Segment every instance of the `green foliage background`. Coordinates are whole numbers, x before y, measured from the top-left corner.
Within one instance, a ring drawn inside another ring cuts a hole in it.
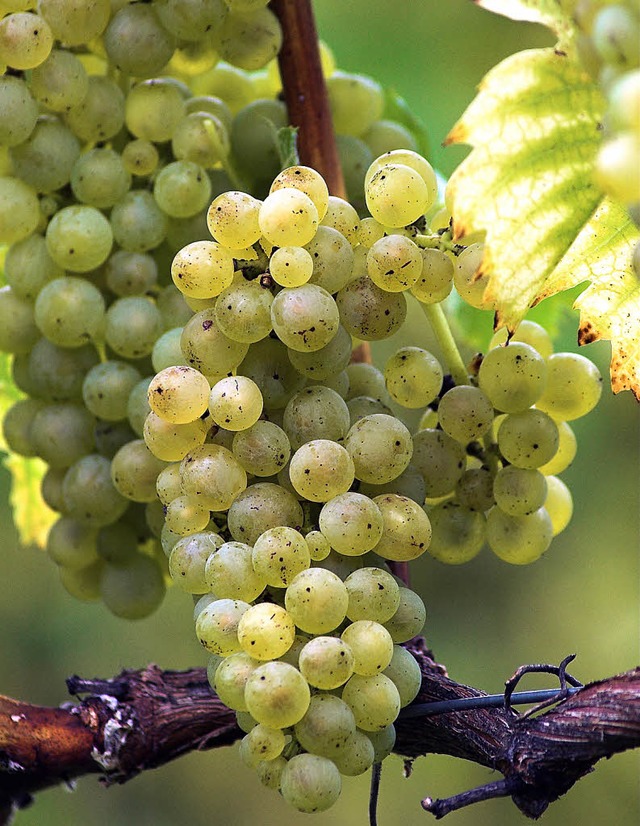
[[[576,511],[572,525],[554,543],[545,559],[524,569],[508,567],[486,552],[464,568],[444,567],[427,558],[417,562],[414,583],[428,605],[427,640],[457,680],[496,692],[516,667],[525,662],[557,662],[571,651],[579,654],[572,671],[585,681],[625,670],[638,663],[639,553],[638,465],[640,438],[638,408],[628,393],[614,399],[607,389],[597,412],[575,425],[580,447],[576,463],[563,475],[573,491]],[[125,667],[140,667],[151,661],[172,669],[205,663],[206,657],[194,639],[189,598],[171,591],[160,613],[136,625],[114,619],[101,606],[77,604],[59,586],[54,566],[36,550],[18,548],[7,503],[7,474],[0,476],[3,563],[0,581],[0,692],[38,703],[56,704],[66,701],[64,680],[67,675],[110,676]],[[513,23],[475,8],[468,0],[316,0],[320,33],[333,47],[341,68],[368,73],[400,92],[428,125],[436,166],[448,174],[465,153],[460,146],[444,150],[440,144],[471,98],[483,74],[503,57],[522,48],[550,44],[550,35],[539,27]],[[165,826],[188,822],[193,826],[243,826],[250,823],[291,826],[308,822],[260,785],[231,748],[189,756],[164,769],[147,773],[125,787],[105,790],[92,778],[81,781],[73,795],[62,789],[42,793],[34,807],[19,814],[16,825]],[[640,813],[637,753],[628,753],[601,765],[549,811],[542,821],[549,826],[577,824],[636,824]],[[381,826],[431,822],[418,803],[426,795],[442,797],[497,778],[488,770],[445,757],[431,756],[416,762],[411,779],[404,779],[399,757],[385,762],[379,816]],[[367,777],[346,781],[342,799],[329,813],[314,816],[313,824],[366,824]],[[497,800],[448,816],[452,826],[511,826],[526,822],[508,800]],[[575,349],[576,314],[566,311],[560,325],[557,349]],[[417,315],[401,341],[431,346],[423,318]],[[585,351],[607,373],[608,344],[593,344]],[[531,680],[529,687],[554,684],[550,678]],[[381,359],[390,348],[387,344],[376,352]],[[484,336],[488,340],[491,320],[488,316]]]

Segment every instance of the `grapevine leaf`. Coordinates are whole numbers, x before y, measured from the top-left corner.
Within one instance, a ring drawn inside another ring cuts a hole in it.
[[[517,21],[522,21],[538,23],[551,29],[558,37],[562,43],[573,33],[574,27],[569,17],[567,7],[568,5],[575,6],[575,2],[570,3],[559,0],[473,0],[477,5],[487,10]]]
[[[497,307],[497,326],[515,327],[543,289],[545,282],[601,201],[601,193],[590,177],[593,161],[600,142],[600,121],[603,105],[600,93],[585,73],[564,54],[546,49],[525,51],[506,59],[485,77],[478,94],[450,134],[447,141],[472,143],[475,149],[453,174],[450,184],[456,236],[484,229],[487,233],[482,272],[490,277],[485,297]]]
[[[574,305],[580,311],[579,344],[586,344],[602,338],[611,340],[612,347],[611,368],[611,382],[613,391],[631,390],[640,401],[640,280],[633,270],[631,252],[640,239],[640,234],[624,209],[612,200],[605,199],[547,281],[539,300],[568,289],[586,281],[591,283],[578,297]]]
[[[27,458],[9,454],[5,440],[0,433],[0,450],[4,452],[3,463],[11,475],[11,486],[10,501],[15,526],[22,545],[35,544],[44,547],[48,530],[55,519],[55,513],[46,506],[41,497],[40,490],[41,481],[46,471],[46,465],[39,458]],[[22,396],[11,379],[10,357],[6,354],[0,354],[0,416],[3,420],[7,410]]]
[[[392,89],[385,89],[384,117],[399,123],[409,130],[416,140],[418,150],[423,157],[430,159],[430,144],[427,130],[424,124],[420,118],[416,116],[407,103],[405,99]]]

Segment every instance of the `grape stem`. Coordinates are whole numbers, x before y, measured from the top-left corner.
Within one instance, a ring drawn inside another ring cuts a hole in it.
[[[440,303],[428,305],[421,303],[422,310],[427,317],[438,342],[450,373],[456,385],[469,384],[469,377],[465,366],[445,315]]]

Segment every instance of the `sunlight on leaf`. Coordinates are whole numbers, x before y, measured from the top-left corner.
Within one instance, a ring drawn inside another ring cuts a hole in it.
[[[35,544],[44,549],[48,531],[56,518],[56,514],[43,502],[40,491],[41,481],[48,468],[40,458],[27,458],[15,455],[8,455],[8,448],[0,431],[0,450],[5,454],[2,459],[4,465],[11,473],[11,485],[10,502],[15,525],[21,545]],[[12,382],[10,365],[11,359],[9,355],[3,353],[0,357],[0,416],[3,420],[6,412],[22,395]]]
[[[526,0],[473,0],[477,5],[485,9],[517,21],[524,21],[542,24],[555,32],[561,42],[573,34],[574,27],[568,15],[576,5],[575,0]]]

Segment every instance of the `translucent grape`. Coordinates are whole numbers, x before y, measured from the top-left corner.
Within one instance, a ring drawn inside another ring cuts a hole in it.
[[[320,174],[315,170],[309,167],[297,165],[286,168],[275,177],[270,189],[270,193],[285,188],[293,188],[304,192],[313,202],[317,210],[319,220],[323,219],[328,208],[329,194],[326,183]]]
[[[70,467],[63,482],[63,496],[66,514],[86,524],[98,527],[102,527],[118,520],[130,503],[116,489],[111,479],[110,460],[96,454],[89,454],[81,458]]]
[[[331,227],[339,231],[354,246],[357,242],[357,235],[360,224],[360,220],[357,212],[353,206],[347,201],[339,197],[330,195],[327,211],[322,221],[322,225]]]
[[[249,348],[248,344],[232,340],[219,329],[215,320],[215,312],[211,308],[196,313],[184,327],[181,339],[181,346],[186,359],[190,365],[204,374],[223,374],[236,369],[246,355]],[[245,370],[240,371],[255,381],[254,377]]]
[[[257,721],[272,728],[284,728],[294,725],[303,717],[309,707],[310,695],[308,684],[299,671],[289,664],[275,661],[263,664],[254,670],[247,680],[245,690],[245,699],[248,710]]]
[[[380,762],[392,753],[395,745],[396,737],[395,726],[392,724],[382,729],[374,732],[367,730],[366,735],[372,744],[374,749],[374,762]]]
[[[233,65],[247,71],[254,71],[262,68],[279,53],[282,42],[282,32],[279,20],[269,8],[259,8],[250,13],[230,12],[224,17],[222,24],[214,34],[214,44],[221,57]]]
[[[325,439],[315,439],[300,447],[292,456],[289,468],[289,474],[292,485],[300,495],[313,502],[325,502],[349,490],[354,478],[354,463],[348,451],[338,443]]]
[[[125,358],[134,359],[140,358],[151,353],[155,342],[162,333],[162,317],[154,302],[143,296],[130,296],[118,299],[109,306],[106,316],[105,338],[110,347],[119,355]]]
[[[282,526],[300,527],[304,520],[302,509],[299,502],[288,490],[269,482],[262,482],[251,485],[238,495],[229,509],[228,518],[228,528],[234,539],[253,545],[260,535],[271,528]]]
[[[419,174],[427,186],[430,204],[434,202],[436,198],[438,189],[437,176],[430,163],[415,151],[400,149],[387,152],[375,159],[367,171],[365,179],[365,186],[369,183],[375,174],[388,164],[399,164],[407,166]]]
[[[5,64],[16,70],[26,70],[35,68],[45,61],[51,51],[53,43],[53,36],[50,26],[44,18],[38,15],[27,12],[15,12],[4,17],[0,22],[0,63]]]
[[[68,110],[66,117],[67,124],[76,136],[82,141],[91,143],[99,141],[105,141],[117,135],[123,127],[125,116],[125,100],[123,92],[112,78],[91,74],[88,78],[88,92],[79,103]]]
[[[428,428],[418,431],[413,438],[413,453],[412,462],[425,479],[427,497],[432,498],[442,496],[451,492],[461,478],[466,468],[466,456],[464,447],[450,436],[442,431],[434,428]]]
[[[366,733],[356,730],[352,736],[344,745],[339,755],[336,755],[333,759],[341,775],[350,776],[356,776],[365,773],[373,764],[375,757],[375,753],[373,745]]]
[[[487,514],[487,541],[492,551],[501,559],[512,564],[524,565],[536,561],[548,548],[551,542],[553,534],[553,527],[549,515],[545,509],[541,508],[531,514],[522,516],[510,516],[502,511],[496,506]]]
[[[220,380],[211,389],[208,404],[213,421],[220,426],[231,431],[239,431],[247,429],[257,422],[262,412],[263,404],[262,396],[258,387],[252,380],[244,376],[234,376]]]
[[[105,564],[100,580],[100,596],[111,613],[125,619],[141,619],[147,617],[159,607],[164,597],[166,589],[162,572],[154,560],[144,554],[137,554],[121,565]]]
[[[344,401],[335,391],[323,386],[305,388],[294,395],[288,403],[284,411],[283,428],[286,432],[293,448],[298,449],[313,439],[327,439],[341,443],[349,429],[349,411]]]
[[[446,564],[462,564],[471,560],[480,552],[485,540],[485,520],[483,514],[463,506],[456,502],[445,502],[428,509],[428,515],[432,531],[432,536],[428,551],[435,559]]]
[[[411,436],[407,428],[397,418],[384,414],[374,414],[361,419],[353,425],[346,436],[344,444],[354,463],[356,479],[377,484],[382,484],[396,478],[406,469],[412,457],[413,447]]]
[[[268,585],[280,588],[288,586],[295,576],[302,571],[308,569],[311,561],[308,546],[303,536],[293,528],[285,526],[280,526],[268,530],[261,534],[255,542],[252,555],[253,567],[256,573],[265,580]]]
[[[398,691],[400,698],[401,707],[408,706],[415,698],[421,689],[422,677],[420,667],[414,656],[404,647],[395,644],[390,664],[383,672],[385,676],[392,680]]]
[[[42,288],[53,279],[60,277],[65,273],[53,260],[48,252],[44,236],[37,234],[33,234],[27,238],[12,245],[7,251],[4,266],[5,279],[15,295],[26,300],[33,302]]]
[[[144,421],[143,433],[145,442],[153,454],[158,458],[164,461],[178,461],[184,458],[188,453],[204,443],[206,436],[206,427],[200,419],[186,424],[176,424],[165,421],[151,411]]]
[[[118,361],[107,361],[91,368],[84,379],[82,394],[85,405],[95,415],[107,421],[118,421],[126,418],[128,399],[131,392],[141,379],[139,371],[131,365]]]
[[[167,219],[156,203],[151,193],[145,190],[130,190],[120,201],[115,204],[111,212],[110,219],[114,238],[121,248],[132,252],[146,252],[159,246],[165,238],[167,231]]]
[[[599,400],[602,390],[602,377],[597,367],[588,359],[580,354],[568,353],[557,353],[550,356],[547,361],[547,382],[543,393],[536,401],[536,406],[556,419],[567,421],[572,421],[585,415],[593,409]]]
[[[121,447],[112,459],[111,468],[112,480],[117,490],[128,499],[138,502],[150,502],[156,499],[156,480],[158,473],[164,468],[164,463],[154,456],[150,451],[143,440],[139,439],[130,441]]]
[[[35,190],[17,177],[0,177],[0,242],[11,244],[27,238],[36,228],[40,219],[40,212],[38,200]]]
[[[260,661],[254,659],[244,652],[244,650],[227,656],[217,667],[212,685],[221,701],[228,707],[237,711],[246,711],[247,707],[244,696],[246,683],[250,676],[260,665]]]
[[[438,407],[438,418],[440,426],[451,437],[464,444],[481,438],[489,429],[493,421],[493,406],[487,397],[480,389],[470,385],[463,385],[449,389],[441,398]]]
[[[153,193],[155,200],[164,213],[174,218],[188,218],[201,212],[210,203],[211,189],[211,181],[205,170],[197,164],[186,160],[180,160],[169,164],[162,169],[155,178]]]
[[[416,281],[411,287],[411,294],[423,304],[433,304],[444,300],[451,293],[454,267],[450,257],[439,249],[421,249],[422,269]]]
[[[420,506],[411,499],[393,494],[387,494],[377,497],[373,500],[378,506],[382,514],[384,527],[382,538],[374,549],[375,553],[384,558],[396,561],[408,561],[416,558],[426,551],[431,541],[431,527],[429,519]]]
[[[207,444],[191,449],[184,457],[181,467],[181,481],[183,492],[199,499],[208,510],[219,511],[227,510],[239,494],[245,490],[247,482],[246,473],[232,453],[221,445]]]
[[[302,352],[316,351],[327,345],[336,334],[339,326],[339,314],[335,301],[327,291],[315,285],[306,284],[299,287],[282,289],[275,297],[271,307],[271,318],[274,331],[287,347]]]
[[[246,472],[256,476],[265,477],[275,475],[286,466],[290,456],[291,448],[287,434],[277,425],[268,421],[258,421],[252,426],[236,434],[233,440],[232,451]]]
[[[310,379],[320,382],[329,380],[342,370],[347,367],[352,353],[352,338],[341,324],[336,334],[328,344],[318,350],[310,352],[305,352],[289,349],[288,353],[289,359],[298,372]]]
[[[400,292],[413,286],[422,272],[423,260],[419,249],[412,240],[402,235],[391,234],[384,237],[374,243],[367,254],[367,272],[372,281],[382,289],[388,292]]]
[[[33,307],[30,302],[16,295],[10,286],[0,287],[0,350],[4,352],[28,353],[39,338],[39,332],[34,315]]]
[[[324,505],[320,513],[319,520],[320,530],[335,550],[347,556],[359,556],[374,548],[382,537],[383,529],[382,515],[376,504],[366,496],[359,493],[347,492],[333,498]]]
[[[538,468],[552,459],[558,448],[559,440],[558,429],[552,418],[541,410],[531,409],[523,412],[509,415],[501,422],[498,432],[498,445],[501,453],[510,463],[520,468]]]
[[[563,481],[555,476],[547,476],[547,494],[544,503],[544,508],[547,512],[551,521],[554,537],[564,530],[570,522],[573,512],[573,500],[569,489]]]
[[[243,615],[251,606],[247,603],[242,601],[229,599],[220,599],[210,603],[200,612],[196,621],[196,634],[201,644],[212,653],[226,656],[239,652],[241,648],[237,631],[240,620]]]
[[[241,283],[233,282],[230,286],[221,292],[215,305],[215,318],[220,329],[227,337],[239,342],[248,343],[255,343],[266,337],[271,331],[271,308],[273,297],[270,290],[262,286],[260,280]]]
[[[258,218],[261,202],[246,193],[235,191],[229,191],[216,197],[209,207],[207,215],[207,223],[210,233],[217,242],[230,249],[244,249],[254,244],[260,239],[261,233]]]
[[[206,528],[210,520],[209,510],[197,497],[189,495],[181,495],[172,500],[165,508],[165,521],[167,528],[176,534],[183,536],[202,531]]]
[[[271,660],[282,656],[291,646],[295,637],[295,626],[293,620],[285,609],[278,605],[268,602],[264,602],[250,607],[243,615],[238,626],[238,638],[244,651],[259,660]]]
[[[489,351],[501,345],[505,345],[508,337],[510,342],[519,342],[528,344],[536,350],[543,358],[547,359],[553,352],[553,342],[548,332],[538,323],[526,319],[521,321],[513,335],[509,338],[507,328],[503,327],[494,334],[489,344]]]
[[[123,166],[131,175],[142,176],[147,176],[154,172],[159,162],[159,154],[154,144],[149,141],[141,139],[136,139],[126,144],[123,149],[121,155]]]
[[[313,271],[313,260],[305,248],[297,246],[284,246],[275,250],[271,256],[269,264],[269,271],[275,282],[283,287],[297,287],[306,283],[310,278]]]
[[[543,358],[529,344],[514,342],[507,346],[494,348],[486,354],[481,364],[478,376],[479,387],[486,395],[494,407],[503,412],[516,413],[525,410],[538,401],[543,393],[547,379],[547,366]]]
[[[368,619],[353,621],[342,633],[341,638],[350,648],[354,656],[354,673],[365,676],[372,676],[382,672],[389,664],[393,655],[393,641],[388,631],[379,623]]]
[[[574,459],[577,451],[577,442],[575,434],[569,424],[563,421],[557,421],[558,432],[559,438],[558,449],[554,456],[547,462],[539,467],[538,470],[545,475],[556,474],[560,473],[570,466]]]
[[[493,490],[496,503],[502,511],[514,516],[531,514],[544,505],[547,494],[547,482],[544,475],[538,470],[518,467],[514,465],[510,465],[499,470],[495,477]]]
[[[385,728],[394,722],[400,710],[400,695],[395,685],[391,679],[382,674],[378,674],[374,676],[365,676],[354,674],[343,688],[342,699],[351,707],[358,727],[367,731],[376,731]]]
[[[120,155],[111,149],[103,148],[96,148],[83,153],[76,161],[71,172],[71,186],[74,194],[78,200],[88,205],[103,209],[110,207],[123,198],[131,185],[131,177],[123,165]]]
[[[384,373],[386,386],[392,398],[400,404],[409,408],[418,408],[426,405],[435,399],[442,387],[443,375],[442,367],[436,358],[429,352],[417,347],[403,347],[394,354],[386,363]]]
[[[181,590],[194,594],[206,593],[209,587],[205,575],[205,567],[208,559],[218,551],[225,541],[216,533],[208,531],[194,533],[178,540],[171,551],[169,558],[169,572],[174,582]]]
[[[147,5],[132,4],[123,6],[111,19],[104,33],[103,43],[110,61],[115,67],[125,74],[141,77],[147,77],[158,73],[170,59],[174,51],[175,43],[173,36],[161,24],[154,7]]]
[[[196,370],[187,366],[173,366],[163,370],[156,375],[151,382],[148,389],[148,398],[151,409],[159,416],[167,421],[183,424],[193,421],[201,416],[207,409],[210,388],[208,382],[204,376]]]
[[[320,689],[329,690],[337,688],[345,683],[353,673],[354,663],[353,653],[347,643],[338,637],[324,636],[318,636],[306,643],[300,652],[299,659],[299,667],[300,671],[310,685]]]
[[[423,178],[407,165],[389,163],[380,168],[365,185],[366,204],[371,214],[378,222],[387,227],[399,228],[410,224],[424,214],[431,204],[429,190]]]
[[[280,729],[274,729],[258,724],[242,739],[240,748],[241,758],[251,766],[256,766],[259,761],[269,761],[279,757],[287,741],[284,734]]]
[[[297,626],[303,631],[314,634],[325,634],[335,629],[345,618],[349,600],[348,591],[340,578],[330,571],[322,568],[311,568],[296,575],[287,588],[285,595],[285,606]]]
[[[167,142],[171,139],[175,129],[186,113],[185,102],[179,90],[173,84],[162,78],[140,82],[128,90],[125,106],[125,122],[128,131],[138,139],[159,143]]]
[[[82,385],[87,371],[99,361],[94,347],[88,346],[71,349],[58,347],[42,337],[33,346],[27,362],[28,376],[32,392],[30,394],[54,401],[77,400],[82,399]],[[4,292],[0,291],[0,314],[2,310]],[[3,319],[2,329],[6,331],[8,326],[7,322]],[[14,377],[16,374],[15,369],[18,358],[14,362]],[[22,387],[24,383],[17,380],[17,385]],[[25,385],[28,392],[30,385]],[[20,332],[24,335],[24,330]]]
[[[55,37],[69,46],[76,46],[87,43],[100,35],[104,30],[109,20],[111,5],[108,0],[39,0],[38,5],[39,11],[49,24]]]
[[[349,596],[347,616],[351,621],[366,620],[373,620],[378,623],[384,623],[391,619],[398,609],[400,600],[400,591],[395,579],[388,573],[380,568],[366,567],[353,572],[344,580]]]
[[[454,284],[458,293],[466,303],[477,309],[486,310],[492,308],[492,304],[485,299],[485,293],[489,279],[481,270],[484,254],[484,243],[475,243],[470,245],[457,257],[453,276]]]
[[[331,547],[328,541],[320,531],[314,530],[305,535],[305,539],[309,548],[311,559],[315,561],[320,561],[327,558],[331,552]]]
[[[356,728],[354,716],[348,705],[338,697],[330,694],[317,694],[312,697],[307,711],[301,721],[297,723],[294,730],[296,739],[307,752],[329,758],[335,754],[339,754],[347,741],[355,732]]]
[[[281,773],[280,790],[285,800],[297,810],[303,812],[315,812],[324,811],[331,807],[338,799],[341,789],[341,776],[335,764],[327,758],[311,754],[299,754],[289,760]]]
[[[182,333],[182,327],[176,327],[165,332],[156,340],[151,353],[151,361],[154,371],[160,372],[168,368],[173,367],[186,366],[185,361],[180,344]],[[209,387],[208,380],[207,387]]]
[[[367,276],[361,276],[351,281],[337,293],[336,299],[341,323],[351,335],[362,340],[375,341],[388,338],[404,323],[407,311],[406,297],[401,293],[389,293],[379,287]]]
[[[310,282],[326,289],[329,293],[334,294],[345,286],[351,278],[354,266],[354,253],[350,242],[340,231],[332,227],[322,225],[318,227],[314,237],[304,248],[312,258],[313,271],[310,277]]]
[[[302,191],[291,188],[277,189],[267,197],[259,208],[259,224],[261,232],[270,243],[276,246],[303,246],[309,242],[315,234],[319,222],[317,210],[312,200]]]
[[[3,114],[3,119],[0,125],[0,144],[6,146],[16,146],[28,139],[34,128],[39,114],[38,105],[32,96],[32,92],[23,79],[9,75],[2,75],[0,79],[0,104]]]

